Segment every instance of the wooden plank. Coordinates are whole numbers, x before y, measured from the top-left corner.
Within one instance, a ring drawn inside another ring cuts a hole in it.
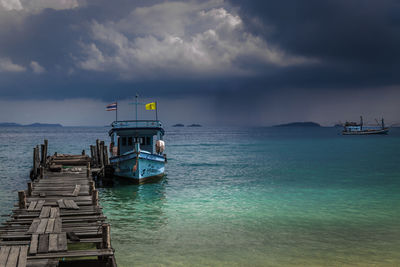
[[[0,266],[5,266],[8,258],[11,247],[9,246],[3,246],[2,248],[1,246],[0,255]]]
[[[37,203],[36,207],[35,205],[35,210],[38,211],[40,211],[42,208],[45,202],[45,200],[38,200]]]
[[[39,236],[39,242],[38,249],[38,253],[46,253],[48,252],[49,244],[49,234],[42,234],[40,235]]]
[[[59,208],[55,207],[52,207],[50,213],[50,218],[53,218],[60,217],[60,213]]]
[[[38,234],[32,234],[31,241],[30,245],[29,254],[36,254],[38,249]]]
[[[20,252],[18,260],[18,267],[26,267],[27,261],[27,255],[28,247],[26,246],[21,246],[20,248]]]
[[[50,252],[54,252],[58,251],[58,238],[59,234],[50,234],[49,237],[49,247],[48,251]]]
[[[48,222],[46,228],[45,233],[52,233],[53,231],[55,220],[54,218],[50,218],[49,220],[48,218]]]
[[[57,217],[59,218],[55,218],[54,226],[53,231],[53,233],[61,233],[62,226],[62,222],[61,218]]]
[[[58,234],[58,243],[57,248],[58,246],[58,251],[67,251],[67,239],[65,231],[64,233],[62,233]]]
[[[114,254],[113,250],[111,249],[99,249],[95,250],[76,250],[65,252],[48,253],[42,254],[38,254],[34,256],[28,256],[28,260],[41,259],[59,258],[76,257],[80,257],[101,256],[113,256]]]
[[[63,199],[59,199],[58,201],[57,199],[57,204],[58,204],[60,209],[65,208],[66,208],[65,203],[64,205],[64,200]]]
[[[5,266],[8,267],[16,267],[17,265],[18,258],[20,250],[20,247],[18,246],[12,246],[8,257],[7,262]]]
[[[64,203],[67,209],[79,209],[79,208],[75,202],[76,201],[70,200],[66,200],[68,199],[64,200]]]
[[[36,231],[37,234],[44,234],[44,232],[45,232],[48,221],[48,219],[41,219]]]
[[[41,211],[39,218],[48,218],[50,214],[51,207],[48,206],[44,206]]]
[[[46,193],[42,192],[38,194],[40,195],[38,196],[42,197],[46,197]]]
[[[40,222],[40,219],[36,218],[34,219],[33,220],[33,221],[28,230],[28,233],[34,233],[36,232]]]
[[[31,201],[28,208],[28,211],[34,211],[34,209],[37,203],[37,201]]]
[[[74,196],[78,196],[79,193],[81,188],[81,185],[77,185],[79,184],[75,185],[75,188],[72,194]]]

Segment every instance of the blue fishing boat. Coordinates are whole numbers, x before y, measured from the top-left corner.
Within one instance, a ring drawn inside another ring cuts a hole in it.
[[[164,176],[165,170],[166,157],[163,153],[165,148],[165,144],[163,140],[164,130],[161,123],[156,116],[156,120],[129,120],[119,121],[117,120],[112,123],[112,129],[108,132],[111,139],[110,150],[111,154],[110,159],[110,163],[113,167],[115,176],[128,179],[132,182],[138,184],[159,180]],[[156,109],[156,101],[146,105],[146,109]],[[136,110],[139,103],[136,100]]]
[[[378,126],[366,126],[364,125],[362,116],[360,116],[360,123],[352,122],[346,122],[343,126],[344,128],[342,132],[343,135],[368,135],[383,134],[387,134],[389,130],[389,128],[385,126],[384,120],[383,117],[380,124],[377,120],[377,122]]]

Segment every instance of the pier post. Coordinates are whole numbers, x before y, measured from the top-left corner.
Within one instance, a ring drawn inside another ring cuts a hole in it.
[[[46,145],[42,144],[39,146],[41,147],[40,154],[40,165],[43,166],[44,166],[45,162],[45,154],[44,156],[45,150],[45,146]]]
[[[87,169],[86,176],[89,177],[90,177],[90,162],[87,162]]]
[[[33,187],[32,182],[29,182],[27,183],[28,187],[28,196],[32,196]]]
[[[94,181],[90,181],[89,184],[89,194],[92,195],[94,190],[95,190],[95,185]]]
[[[85,156],[86,154],[85,150],[82,150],[82,156]]]
[[[46,139],[44,139],[44,159],[43,166],[46,167],[47,167],[47,162],[48,146],[48,140]]]
[[[92,204],[97,206],[98,204],[98,190],[96,189],[95,188],[92,192]]]
[[[44,167],[40,167],[40,177],[42,180],[44,173]]]
[[[34,147],[33,150],[33,172],[34,178],[36,178],[38,173],[37,173],[36,158],[36,147]]]
[[[19,208],[21,209],[25,209],[26,207],[26,196],[25,191],[18,191],[19,203]]]
[[[111,248],[110,228],[110,225],[105,223],[103,224],[102,225],[102,247],[103,249],[107,249]]]
[[[100,142],[98,138],[96,141],[96,166],[98,167],[102,167],[98,165],[100,165]]]

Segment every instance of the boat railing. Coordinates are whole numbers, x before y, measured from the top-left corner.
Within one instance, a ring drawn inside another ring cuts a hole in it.
[[[126,120],[124,121],[115,121],[110,125],[114,128],[130,128],[134,127],[147,128],[159,128],[163,126],[159,120]]]

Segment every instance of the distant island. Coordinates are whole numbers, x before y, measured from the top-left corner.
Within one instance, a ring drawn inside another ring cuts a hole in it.
[[[187,127],[203,127],[199,124],[190,124],[192,125],[188,125]]]
[[[184,127],[184,124],[176,124],[171,127]]]
[[[60,124],[56,124],[38,123],[34,123],[26,125],[18,124],[19,123],[7,122],[2,122],[4,123],[0,123],[0,127],[64,127]]]
[[[321,125],[317,123],[313,122],[292,122],[294,123],[290,123],[284,124],[276,125],[273,127],[321,127]]]

